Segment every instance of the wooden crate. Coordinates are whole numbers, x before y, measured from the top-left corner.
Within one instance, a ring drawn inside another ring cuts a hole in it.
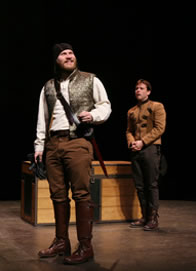
[[[126,161],[105,161],[105,163],[109,177],[106,178],[98,161],[92,161],[92,167],[93,175],[92,173],[91,192],[92,198],[97,207],[95,208],[94,217],[95,222],[99,223],[104,222],[114,222],[127,221],[139,218],[141,215],[141,211],[138,199],[132,177],[131,163]],[[55,222],[52,202],[50,198],[48,180],[41,180],[34,176],[33,172],[29,170],[30,164],[27,160],[22,163],[21,197],[21,218],[34,225],[50,224],[54,224]],[[71,215],[70,222],[75,224],[75,204],[74,200],[71,200]],[[70,199],[71,197],[71,190],[70,192]]]

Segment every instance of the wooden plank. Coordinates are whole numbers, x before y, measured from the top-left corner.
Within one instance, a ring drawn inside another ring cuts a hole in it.
[[[74,208],[75,210],[75,201],[73,200],[71,200],[70,204],[71,208]]]
[[[104,161],[105,166],[111,165],[115,165],[115,166],[119,165],[123,165],[127,166],[131,165],[131,162],[129,161],[122,161],[118,160],[120,161],[116,160],[118,161]],[[100,162],[95,160],[96,161],[92,161],[92,166],[100,166]]]
[[[119,197],[128,196],[133,197],[137,197],[134,183],[132,179],[103,179],[101,180],[102,184],[101,187],[101,191],[102,197],[113,196]]]
[[[102,207],[123,206],[133,206],[140,205],[139,202],[138,197],[125,196],[123,197],[111,196],[109,197],[102,197],[101,204]]]
[[[75,206],[74,208],[71,208],[70,222],[76,222],[75,210]]]
[[[53,209],[53,205],[51,199],[47,198],[38,198],[37,203],[37,207],[38,211],[40,209]]]
[[[37,224],[44,224],[42,223],[46,224],[55,223],[54,214],[53,209],[51,208],[47,209],[39,209],[39,210],[37,214]]]
[[[109,175],[122,175],[120,174],[126,175],[130,175],[132,174],[131,163],[132,162],[126,161],[104,161],[104,163],[106,167],[108,174]],[[93,161],[92,164],[93,169],[95,177],[97,175],[104,175],[101,167],[99,161]]]
[[[37,207],[38,209],[53,208],[53,204],[51,199],[46,197],[39,197],[37,200]],[[71,208],[75,208],[75,201],[73,200],[71,200],[70,205]]]
[[[50,192],[48,188],[38,188],[38,198],[50,198]],[[69,191],[69,198],[72,200],[70,201],[74,201],[72,199],[72,193],[70,189]]]
[[[37,215],[37,224],[55,224],[54,213],[52,208],[46,208],[44,209],[39,209]],[[75,218],[75,210],[71,208],[71,211],[70,222],[74,222],[76,221]]]
[[[49,186],[47,178],[46,180],[42,180],[38,179],[37,184],[38,185],[38,189],[48,189],[49,191]]]
[[[107,172],[109,176],[112,175],[131,175],[132,173],[131,166],[121,166],[109,165],[111,166],[106,166]],[[93,167],[94,173],[95,176],[104,175],[103,171],[101,167],[97,166],[98,167]]]
[[[32,215],[31,219],[32,217],[31,223],[35,224],[36,214],[37,210],[36,209],[35,201],[37,200],[35,197],[35,190],[36,188],[35,183],[32,183],[32,206],[31,204],[32,208]]]
[[[122,206],[108,207],[103,207],[101,211],[101,221],[111,221],[128,220],[137,219],[141,217],[141,210],[140,206],[136,205],[137,206],[131,206],[124,208]]]
[[[113,186],[125,186],[135,188],[134,182],[132,178],[109,178],[105,179],[107,178],[103,178],[101,179],[102,185],[103,186],[105,187],[110,186],[108,187]]]
[[[131,196],[135,194],[135,190],[131,189],[131,187],[124,187],[116,186],[112,187],[113,186],[109,187],[102,187],[101,193],[103,198],[105,196],[110,196],[114,195],[119,196],[127,196],[125,195],[129,196],[129,195]]]
[[[41,188],[42,189],[38,189],[38,192],[37,197],[40,198],[50,198],[50,193],[49,189]]]

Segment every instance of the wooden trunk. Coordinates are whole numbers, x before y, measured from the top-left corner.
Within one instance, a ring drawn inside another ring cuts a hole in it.
[[[134,220],[141,216],[141,211],[132,176],[131,163],[126,161],[105,161],[105,163],[109,177],[106,178],[98,161],[92,161],[92,171],[93,171],[91,183],[91,192],[92,198],[97,207],[95,208],[94,217],[95,222],[99,223],[104,222],[118,222]],[[51,224],[55,224],[53,206],[50,197],[48,181],[46,180],[41,180],[34,176],[33,172],[29,170],[30,164],[27,160],[22,163],[21,197],[21,218],[34,225]],[[75,204],[74,200],[71,200],[71,214],[70,222],[75,223]],[[70,199],[71,199],[71,191],[69,193]]]

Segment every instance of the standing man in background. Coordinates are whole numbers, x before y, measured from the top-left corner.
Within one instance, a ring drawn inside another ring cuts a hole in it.
[[[106,121],[109,117],[111,113],[111,105],[104,87],[101,81],[93,74],[80,71],[77,66],[77,60],[71,45],[67,43],[62,43],[54,45],[54,61],[55,71],[54,78],[48,81],[43,87],[40,95],[38,119],[37,126],[37,136],[34,143],[35,149],[35,162],[38,158],[41,162],[45,149],[47,177],[49,184],[51,198],[54,208],[56,235],[50,247],[42,250],[38,253],[39,257],[52,257],[62,253],[65,255],[64,264],[77,264],[85,262],[92,258],[94,254],[91,241],[92,237],[93,211],[94,207],[89,189],[90,181],[91,163],[93,159],[93,148],[91,142],[82,134],[78,132],[77,126],[65,112],[63,106],[58,98],[57,92],[62,94],[70,106],[75,116],[81,124],[97,125]],[[77,234],[79,245],[78,249],[70,256],[71,249],[68,230],[70,215],[70,200],[68,197],[68,193],[70,186],[72,191],[72,198],[74,199],[76,207],[76,222]]]
[[[166,113],[163,104],[161,103],[149,100],[149,96],[152,89],[150,82],[141,79],[137,81],[135,89],[135,96],[138,102],[136,106],[132,107],[128,112],[126,137],[132,164],[133,175],[142,213],[142,218],[136,221],[131,223],[130,227],[132,228],[143,227],[145,231],[151,231],[158,228],[159,191],[158,184],[161,149],[161,135],[164,133],[166,125]]]

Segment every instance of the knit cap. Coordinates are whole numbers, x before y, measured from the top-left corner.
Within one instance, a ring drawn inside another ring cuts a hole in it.
[[[55,44],[53,48],[53,52],[54,60],[56,60],[60,53],[65,50],[68,49],[73,51],[73,49],[71,45],[67,43],[58,43],[60,44]]]

